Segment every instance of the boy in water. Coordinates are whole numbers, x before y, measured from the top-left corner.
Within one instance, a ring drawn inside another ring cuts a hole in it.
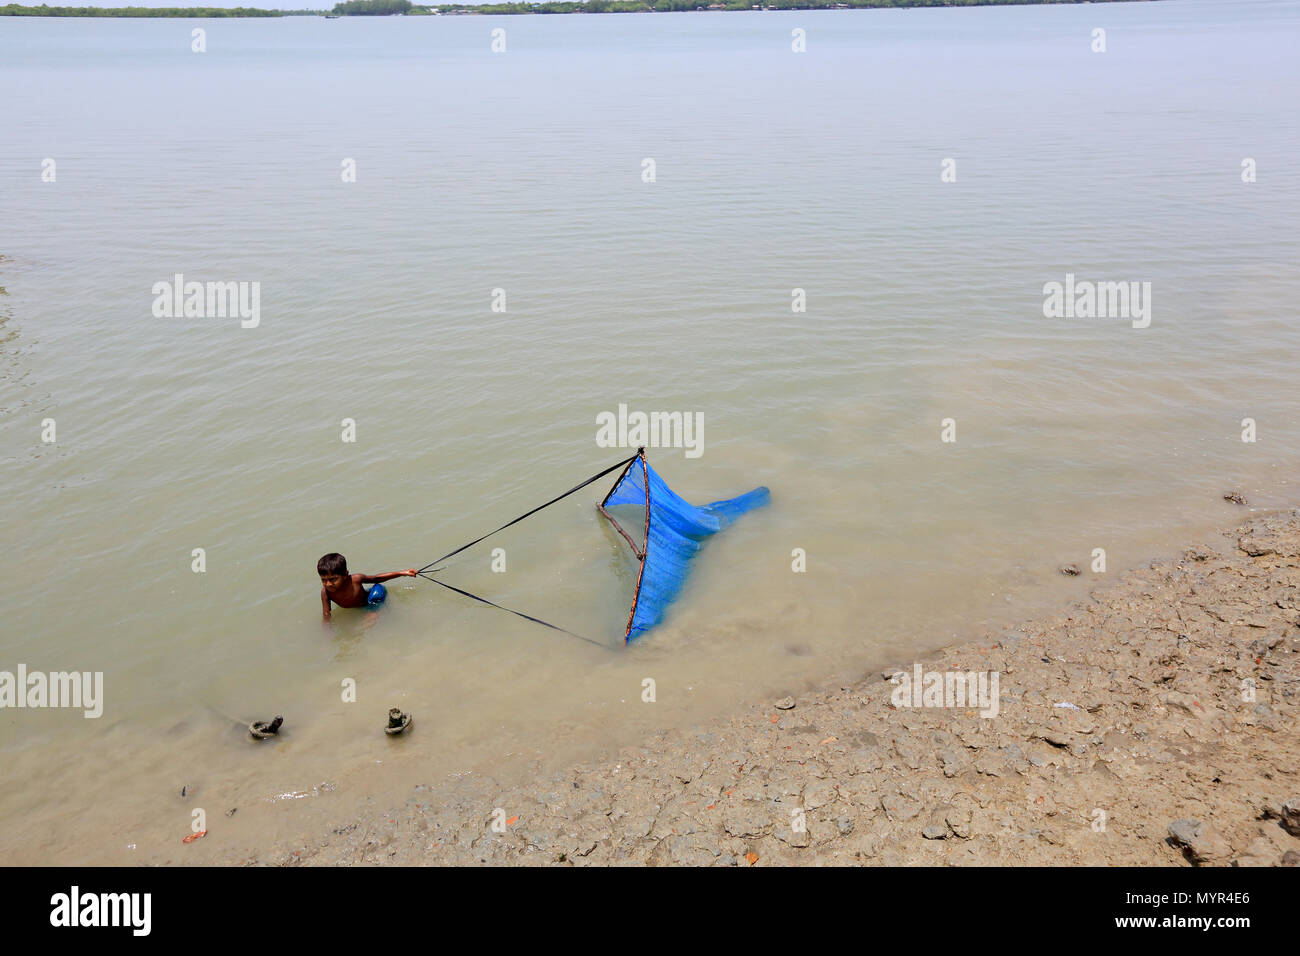
[[[381,582],[404,576],[416,576],[418,572],[414,569],[371,575],[358,573],[349,575],[345,557],[337,553],[329,553],[320,558],[317,566],[322,585],[321,595],[323,618],[328,621],[331,617],[331,602],[346,608],[357,608],[380,605],[386,596],[386,591]],[[373,585],[368,588],[362,585]]]

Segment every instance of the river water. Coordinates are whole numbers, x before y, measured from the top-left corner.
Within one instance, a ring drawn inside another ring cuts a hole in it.
[[[472,773],[506,779],[919,653],[1062,605],[1106,577],[1245,515],[1221,495],[1240,488],[1255,508],[1295,505],[1300,446],[1300,174],[1296,0],[1170,2],[1015,8],[582,16],[223,20],[0,19],[0,467],[5,488],[1,670],[103,672],[103,716],[62,708],[0,710],[0,859],[10,862],[126,863],[216,860],[402,799],[412,784]],[[620,646],[636,565],[594,510],[608,478],[459,556],[442,575],[450,583],[604,641],[594,647],[420,581],[395,581],[380,613],[341,611],[322,624],[316,558],[340,550],[358,572],[421,566],[632,453],[597,443],[597,417],[620,408],[700,415],[700,446],[650,448],[650,462],[685,499],[703,503],[767,484],[773,500],[708,543],[666,623],[629,648]],[[187,281],[258,284],[257,315],[168,316],[154,288]],[[1134,282],[1145,315],[1045,316],[1044,284]],[[236,722],[286,716],[281,740],[253,745]],[[415,715],[411,734],[390,740],[379,731],[394,704]],[[195,806],[206,811],[210,839],[182,847]]]

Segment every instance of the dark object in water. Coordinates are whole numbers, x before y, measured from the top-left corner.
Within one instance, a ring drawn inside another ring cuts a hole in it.
[[[187,787],[183,786],[181,791],[181,795],[183,799],[186,795],[186,791]]]
[[[1069,576],[1076,576],[1080,574],[1079,568],[1073,564],[1069,564],[1060,568],[1060,573]]]
[[[280,728],[283,722],[283,717],[278,715],[269,723],[262,721],[254,721],[249,726],[249,733],[255,739],[265,739],[271,736],[277,735]]]
[[[384,730],[387,735],[396,735],[404,732],[412,724],[412,719],[410,715],[402,712],[400,709],[395,707],[390,709],[388,713],[388,723]]]
[[[1223,496],[1224,500],[1243,506],[1247,504],[1245,497],[1238,491],[1233,491]]]

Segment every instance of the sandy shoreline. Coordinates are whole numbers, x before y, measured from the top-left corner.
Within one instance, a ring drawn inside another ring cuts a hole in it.
[[[1296,735],[1300,663],[1300,510],[1259,516],[1180,556],[1122,574],[1061,614],[886,669],[998,674],[997,716],[981,717],[974,707],[894,707],[899,688],[881,672],[789,700],[755,703],[744,713],[695,730],[666,732],[603,761],[589,761],[505,790],[484,777],[416,787],[403,806],[335,825],[308,843],[232,851],[224,862],[247,864],[789,865],[793,864],[1292,865],[1300,861],[1300,742]]]

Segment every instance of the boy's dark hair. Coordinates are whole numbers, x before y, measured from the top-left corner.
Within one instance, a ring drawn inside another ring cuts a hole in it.
[[[336,575],[345,576],[348,572],[346,558],[338,553],[329,553],[321,557],[317,564],[318,576]]]

